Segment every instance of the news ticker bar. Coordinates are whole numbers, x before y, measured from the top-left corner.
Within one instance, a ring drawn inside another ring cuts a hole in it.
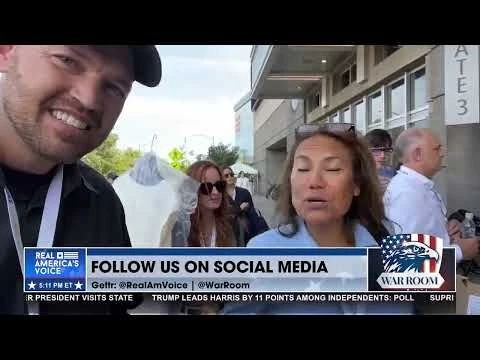
[[[374,250],[367,248],[177,248],[24,248],[25,275],[24,280],[24,292],[29,293],[49,292],[94,293],[161,293],[218,292],[241,293],[301,292],[306,293],[337,292],[366,292],[372,289],[371,285],[372,269],[378,265],[383,266],[380,257],[371,256]],[[428,292],[456,290],[453,288],[441,288],[444,280],[439,273],[381,273],[375,275],[375,281],[379,283],[382,290],[422,290]]]
[[[354,302],[388,302],[403,303],[414,302],[420,300],[431,302],[441,303],[456,302],[456,294],[452,293],[438,292],[425,294],[421,293],[403,292],[351,293],[333,293],[285,292],[281,293],[277,292],[261,293],[217,293],[155,293],[143,294],[144,300],[162,303],[169,302],[274,302],[296,302],[319,303]],[[135,294],[118,293],[86,293],[82,294],[72,293],[36,293],[32,294],[25,294],[25,300],[28,302],[50,302],[52,303],[61,302],[133,302],[135,298]]]

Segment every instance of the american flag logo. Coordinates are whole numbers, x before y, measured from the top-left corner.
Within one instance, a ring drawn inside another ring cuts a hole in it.
[[[66,251],[62,252],[57,252],[57,259],[74,260],[80,259],[79,258],[79,253],[75,251]]]
[[[386,237],[381,244],[383,264],[385,272],[404,272],[427,273],[439,273],[441,262],[443,246],[443,239],[434,236],[423,234],[399,234]]]

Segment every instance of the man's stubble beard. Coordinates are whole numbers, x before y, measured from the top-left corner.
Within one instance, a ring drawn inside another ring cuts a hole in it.
[[[62,156],[54,156],[50,150],[46,139],[42,138],[40,124],[34,120],[39,115],[33,110],[35,101],[28,96],[22,93],[9,79],[5,79],[7,82],[3,88],[2,105],[2,115],[16,134],[19,139],[28,147],[31,152],[49,161],[57,163],[62,161]],[[20,78],[17,78],[16,84],[18,85]]]
[[[37,102],[33,96],[29,95],[22,83],[22,79],[14,67],[5,78],[1,93],[1,105],[0,114],[13,130],[17,136],[29,149],[35,155],[47,161],[55,163],[71,163],[81,158],[85,154],[82,152],[78,152],[71,154],[65,151],[55,151],[52,147],[47,138],[43,137],[41,129],[41,124],[37,121],[41,107]]]

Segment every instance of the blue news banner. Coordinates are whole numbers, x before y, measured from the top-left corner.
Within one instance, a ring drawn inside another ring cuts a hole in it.
[[[112,294],[130,294],[137,293],[150,294],[155,301],[174,301],[189,299],[203,299],[207,301],[331,301],[414,301],[413,294],[430,293],[430,301],[454,301],[455,287],[455,265],[453,249],[443,249],[442,256],[436,256],[436,267],[430,259],[420,259],[426,263],[414,271],[406,271],[398,266],[387,268],[380,248],[24,248],[25,275],[23,288],[29,301],[48,301],[77,300],[86,294],[102,301]]]

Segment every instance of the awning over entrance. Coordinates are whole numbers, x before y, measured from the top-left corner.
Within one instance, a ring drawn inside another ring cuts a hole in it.
[[[355,52],[356,45],[258,45],[253,47],[251,58],[251,79],[252,99],[263,99],[274,98],[278,99],[303,98],[311,87],[328,74],[344,58]]]

